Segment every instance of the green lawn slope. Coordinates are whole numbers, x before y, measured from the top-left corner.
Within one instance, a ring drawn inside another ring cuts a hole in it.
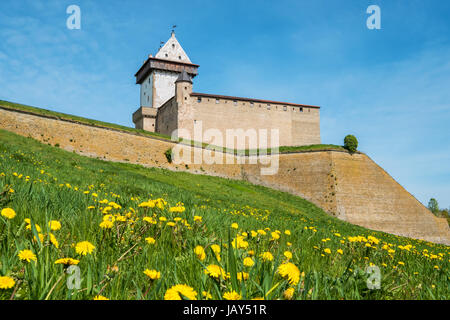
[[[181,298],[220,299],[235,297],[246,299],[262,298],[269,299],[449,299],[449,247],[372,231],[349,224],[329,216],[318,207],[299,197],[244,182],[120,163],[106,162],[81,156],[8,132],[0,130],[0,291],[0,299],[90,299],[101,297],[112,299],[163,299],[177,296],[177,289],[182,292]],[[67,264],[54,263],[62,258],[76,259],[82,280],[79,287],[67,288]],[[377,278],[365,272],[369,265],[380,271],[380,288],[376,289],[366,281]],[[94,245],[93,250],[84,254],[81,245],[85,240]],[[11,216],[6,208],[13,209],[16,215]],[[27,249],[33,254],[26,260]]]

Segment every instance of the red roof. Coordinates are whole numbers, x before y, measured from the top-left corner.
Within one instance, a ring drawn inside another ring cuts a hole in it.
[[[292,103],[267,100],[248,98],[229,96],[210,94],[193,92],[191,95],[192,96],[208,97],[213,98],[219,99],[236,100],[254,102],[258,103],[273,104],[285,105],[303,107],[316,108],[320,109],[320,106],[306,105],[302,104],[298,104]]]

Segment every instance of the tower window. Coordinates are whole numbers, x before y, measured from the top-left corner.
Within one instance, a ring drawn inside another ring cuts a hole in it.
[[[250,107],[254,108],[252,107],[254,107],[254,103],[252,102],[250,102]]]
[[[234,107],[235,106],[237,106],[237,101],[235,99],[233,102]]]
[[[267,105],[267,110],[270,110],[271,108],[270,104]]]
[[[182,60],[182,57],[181,56],[177,57],[180,59],[178,60]]]
[[[168,54],[166,52],[165,57],[168,57]]]
[[[303,108],[301,106],[300,111],[301,112],[303,112]]]
[[[286,111],[287,109],[287,107],[285,106],[283,106],[283,110]]]
[[[175,44],[172,44],[172,48],[175,48]]]
[[[219,99],[216,99],[216,104],[219,104]]]
[[[200,98],[202,97],[198,97],[197,100],[198,103],[200,103],[202,99]]]

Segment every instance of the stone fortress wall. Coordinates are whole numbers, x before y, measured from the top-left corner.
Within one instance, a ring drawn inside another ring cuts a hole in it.
[[[437,218],[380,167],[364,154],[351,155],[345,152],[333,151],[305,152],[279,155],[279,169],[277,175],[261,175],[261,164],[191,164],[187,166],[168,163],[163,152],[173,147],[174,143],[163,139],[107,128],[25,112],[14,111],[0,105],[0,128],[53,145],[58,144],[63,149],[87,156],[112,161],[133,163],[149,167],[156,167],[242,180],[298,195],[312,202],[331,214],[343,220],[372,229],[399,235],[441,243],[450,244],[450,230],[445,219]],[[227,105],[229,109],[237,106]],[[195,97],[192,103],[197,103]]]
[[[194,133],[194,125],[201,122],[203,132],[209,129],[215,129],[221,132],[225,143],[230,143],[226,139],[226,131],[241,129],[250,136],[250,132],[254,132],[259,138],[259,129],[267,130],[270,142],[271,130],[278,130],[279,144],[275,146],[295,146],[321,144],[320,133],[320,108],[315,106],[309,106],[293,104],[285,104],[264,100],[248,99],[199,93],[192,93],[192,86],[187,83],[178,83],[176,89],[182,91],[185,97],[177,99],[179,106],[178,126]],[[251,148],[246,140],[245,148],[256,149],[258,141],[255,141],[255,145]],[[236,141],[231,147],[236,146]]]

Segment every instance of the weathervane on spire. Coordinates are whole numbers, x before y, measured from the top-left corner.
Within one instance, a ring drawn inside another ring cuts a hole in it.
[[[178,26],[174,25],[173,24],[171,34],[174,35],[175,33],[175,28]]]

